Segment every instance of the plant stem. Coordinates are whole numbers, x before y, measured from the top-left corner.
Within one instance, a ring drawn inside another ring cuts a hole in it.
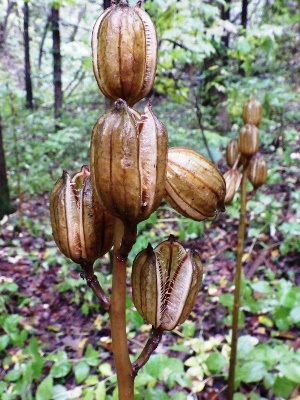
[[[100,300],[101,306],[105,311],[109,311],[110,302],[109,298],[104,291],[99,283],[97,276],[94,273],[93,263],[87,263],[82,265],[82,267],[84,271],[88,286],[91,287],[91,288],[99,300]]]
[[[149,359],[154,350],[155,350],[160,342],[162,337],[163,331],[164,330],[159,327],[157,328],[152,330],[151,335],[146,344],[146,345],[139,356],[133,364],[134,374],[136,376],[138,372],[146,363]]]
[[[112,291],[110,309],[111,331],[113,350],[118,383],[119,396],[119,400],[134,400],[134,377],[132,365],[130,361],[126,331],[126,317],[125,313],[126,309],[126,270],[127,258],[121,257],[120,252],[124,229],[121,221],[117,220],[115,228],[114,254],[113,261],[113,270]]]
[[[241,188],[241,203],[240,216],[238,230],[238,241],[237,246],[236,265],[235,282],[234,301],[232,317],[232,328],[231,349],[228,382],[227,400],[232,400],[234,393],[234,387],[235,371],[237,350],[238,328],[239,317],[240,301],[241,282],[242,270],[242,261],[244,250],[245,229],[246,221],[246,211],[247,197],[246,188],[249,165],[248,162],[244,167],[242,175]]]

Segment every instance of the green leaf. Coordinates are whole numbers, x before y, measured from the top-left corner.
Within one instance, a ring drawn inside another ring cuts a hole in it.
[[[13,293],[17,292],[18,288],[18,285],[16,283],[10,282],[6,282],[8,283],[1,284],[0,288],[0,292],[8,291],[9,292]]]
[[[300,322],[300,306],[297,306],[293,308],[290,313],[290,316],[293,322],[296,323]]]
[[[267,294],[271,294],[271,288],[269,282],[265,281],[258,281],[256,282],[251,284],[252,289],[260,293]]]
[[[69,373],[71,369],[71,365],[69,361],[65,360],[63,360],[55,363],[52,367],[50,372],[53,378],[60,378],[64,377]]]
[[[95,399],[98,400],[105,400],[106,394],[106,388],[105,383],[106,382],[103,381],[99,382],[95,390]]]
[[[88,344],[88,345],[85,352],[85,359],[87,363],[91,366],[96,366],[98,365],[100,361],[99,356],[99,352],[95,350],[91,344]]]
[[[111,365],[108,363],[104,363],[99,366],[99,371],[101,375],[101,376],[106,377],[111,376],[113,374]]]
[[[14,369],[12,370],[11,370],[6,374],[4,379],[7,381],[11,382],[15,382],[16,381],[21,377],[22,373],[21,369]]]
[[[0,336],[0,351],[4,350],[7,346],[9,343],[9,336],[7,335],[4,335]]]
[[[86,361],[80,361],[80,362],[75,365],[74,365],[73,369],[75,376],[76,382],[77,384],[81,383],[86,379],[88,375],[90,370],[90,366],[88,365]]]
[[[296,386],[296,384],[285,377],[281,377],[277,376],[272,390],[274,394],[285,399],[287,399],[292,392]]]
[[[86,388],[84,394],[85,392],[84,399],[85,400],[93,400],[94,396],[94,389],[92,388]]]
[[[52,396],[53,386],[53,377],[50,375],[48,375],[40,384],[37,389],[36,396],[36,400],[50,400]]]
[[[18,330],[17,326],[21,318],[19,315],[15,314],[9,316],[5,319],[4,326],[5,330],[9,333],[14,333],[18,332]]]
[[[226,359],[225,358],[222,354],[218,352],[213,352],[215,353],[210,354],[206,360],[205,362],[210,372],[215,373],[220,373],[226,363]]]
[[[155,378],[159,378],[161,375],[165,366],[168,361],[168,357],[163,354],[159,354],[161,355],[153,355],[149,360],[145,366],[144,368],[144,372],[146,372],[150,375]]]
[[[253,350],[254,346],[258,344],[258,339],[249,335],[245,335],[238,338],[237,350],[238,358],[238,359],[242,359],[244,358]]]
[[[185,394],[181,392],[179,393],[177,393],[171,396],[171,400],[186,400],[187,397],[186,394]]]
[[[298,383],[300,382],[300,364],[292,363],[290,364],[281,364],[276,367],[277,370],[284,376],[293,382]]]
[[[253,382],[257,382],[263,379],[267,371],[265,364],[262,362],[252,361],[251,361],[243,363],[239,368],[238,366],[236,376],[236,381],[241,382],[249,383]]]
[[[219,296],[219,300],[222,305],[229,308],[230,310],[233,306],[233,298],[234,298],[233,294],[229,293],[226,293]]]
[[[146,393],[145,400],[169,400],[169,397],[163,390],[159,389],[148,389]]]

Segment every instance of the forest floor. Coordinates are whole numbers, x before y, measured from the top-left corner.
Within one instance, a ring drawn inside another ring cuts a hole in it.
[[[74,301],[74,290],[57,291],[57,285],[61,284],[60,264],[55,262],[47,263],[50,248],[55,248],[49,234],[48,196],[44,196],[36,200],[24,201],[22,205],[23,226],[17,213],[2,221],[0,236],[0,282],[15,282],[18,286],[18,292],[11,295],[4,305],[6,313],[21,315],[23,325],[33,332],[38,339],[43,353],[47,354],[59,349],[65,350],[70,358],[81,358],[87,343],[92,343],[94,347],[102,347],[105,361],[113,365],[110,337],[110,326],[107,318],[102,320],[97,328],[94,322],[98,315],[97,310],[91,308],[87,316],[81,310],[84,300],[84,291],[80,289],[78,301]],[[202,288],[190,318],[196,325],[195,337],[201,336],[205,339],[215,337],[224,342],[229,332],[228,311],[218,300],[221,294],[232,292],[231,283],[234,279],[235,263],[232,253],[236,248],[238,220],[228,220],[225,212],[215,221],[211,222],[203,237],[184,242],[187,247],[195,247],[199,252],[204,263],[205,277]],[[283,239],[276,234],[272,236],[263,232],[256,243],[252,238],[246,240],[244,271],[248,280],[265,280],[265,270],[274,271],[274,278],[292,280],[293,285],[300,286],[300,252],[293,250],[282,256],[279,251],[279,243]],[[265,325],[259,315],[245,311],[245,324],[240,333],[255,336],[262,344],[274,336],[294,349],[300,348],[300,329],[294,325],[284,331]],[[210,376],[202,392],[197,394],[199,399],[225,399],[226,380],[222,377]],[[166,333],[157,351],[174,357],[174,351],[168,349],[168,345],[172,344],[181,339],[179,330],[175,333]],[[265,190],[272,190],[275,197],[286,205],[292,189],[284,183],[278,183]],[[246,395],[252,391],[264,398],[280,399],[275,396],[270,396],[262,384],[249,384],[240,385],[240,392]],[[133,355],[139,352],[142,344],[146,342],[149,332],[142,331],[131,337],[129,345]],[[288,206],[280,211],[279,219],[280,224],[291,219],[290,210]],[[73,373],[65,377],[65,386],[70,389],[76,385]],[[80,280],[79,270],[75,267],[69,269],[69,277]],[[192,354],[176,352],[175,356],[183,361]],[[294,177],[294,188],[300,189],[300,177]],[[6,350],[12,355],[18,353],[18,348],[13,346]],[[44,377],[49,372],[51,365],[46,363],[43,371]],[[8,371],[0,368],[0,382]],[[292,397],[300,396],[300,385]],[[105,274],[109,268],[107,261],[103,269]],[[35,237],[32,233],[34,225],[37,232]],[[258,292],[252,294],[258,298],[262,295]],[[169,230],[174,228],[171,223]],[[262,241],[266,246],[261,246]]]

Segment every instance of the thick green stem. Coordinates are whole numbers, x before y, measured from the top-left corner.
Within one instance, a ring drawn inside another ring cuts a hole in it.
[[[238,236],[237,251],[236,262],[235,283],[234,300],[232,318],[232,333],[231,346],[230,363],[229,370],[228,385],[227,400],[232,400],[234,393],[234,387],[235,371],[237,350],[238,330],[239,317],[240,301],[241,281],[242,271],[242,261],[244,250],[245,229],[246,221],[246,211],[247,197],[246,188],[249,164],[244,166],[242,177],[241,186],[241,202],[240,217],[238,231]]]
[[[130,361],[129,354],[126,330],[126,303],[126,271],[127,257],[125,258],[120,255],[120,249],[124,230],[122,222],[118,220],[115,229],[114,255],[113,260],[113,272],[112,291],[110,309],[111,332],[113,351],[118,382],[119,400],[134,400],[134,375],[132,365]]]

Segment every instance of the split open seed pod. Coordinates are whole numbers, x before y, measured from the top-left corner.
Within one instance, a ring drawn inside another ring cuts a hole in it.
[[[125,222],[131,224],[135,224],[148,218],[158,207],[165,192],[165,183],[167,156],[167,134],[166,130],[153,113],[150,106],[146,106],[142,115],[127,106],[126,102],[120,99],[115,103],[115,107],[100,118],[94,127],[91,142],[91,170],[93,177],[93,184],[102,204],[108,212]]]
[[[249,98],[245,104],[243,108],[243,112],[242,114],[243,120],[245,124],[250,124],[259,127],[260,124],[262,120],[262,107],[261,103],[257,100],[255,99]]]
[[[71,259],[76,263],[81,264],[88,262],[93,262],[111,249],[113,243],[114,225],[114,218],[105,211],[95,196],[91,184],[90,173],[87,166],[83,166],[80,172],[76,174],[71,178],[67,171],[64,171],[62,176],[56,183],[50,195],[50,212],[53,235],[55,241],[58,247],[65,256]]]
[[[224,200],[226,192],[226,188],[224,178],[217,168],[206,158],[199,153],[193,150],[185,148],[170,148],[168,152],[168,158],[166,184],[166,193],[165,198],[177,212],[186,217],[199,221],[209,218],[215,217],[220,211],[224,211]]]
[[[149,244],[148,248],[140,252],[136,257],[133,264],[132,273],[132,279],[133,301],[135,306],[144,319],[155,328],[159,327],[165,330],[172,330],[178,325],[184,322],[190,313],[193,307],[201,285],[203,270],[199,254],[195,251],[187,251],[171,235],[169,239],[161,243],[154,249]]]
[[[98,85],[103,94],[110,99],[115,101],[119,98],[124,99],[131,106],[132,106],[147,95],[151,89],[154,81],[157,62],[157,37],[154,25],[149,15],[140,6],[140,2],[134,7],[129,7],[127,0],[121,0],[117,5],[113,5],[105,11],[98,19],[93,29],[92,38],[92,46],[93,68]]]
[[[226,194],[224,202],[226,206],[227,205],[230,204],[234,197],[234,196],[240,185],[241,180],[241,176],[239,172],[235,169],[231,169],[228,171],[223,175],[226,183]]]
[[[254,125],[246,124],[248,125],[243,126],[240,130],[238,139],[239,149],[242,154],[243,155],[249,158],[256,154],[259,149],[260,141],[258,128]]]

